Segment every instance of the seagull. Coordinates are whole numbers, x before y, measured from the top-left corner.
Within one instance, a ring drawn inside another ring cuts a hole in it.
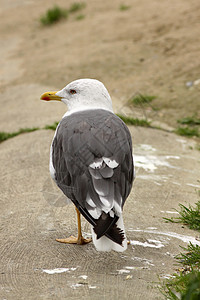
[[[127,250],[127,240],[125,232],[122,213],[124,204],[131,190],[134,177],[134,170],[132,152],[132,139],[128,128],[122,120],[114,114],[112,106],[112,100],[104,84],[95,79],[78,79],[65,86],[62,90],[55,92],[47,92],[42,95],[40,99],[45,101],[56,100],[61,101],[66,104],[68,109],[56,129],[50,150],[50,172],[51,176],[63,193],[72,201],[75,206],[77,214],[78,232],[78,237],[71,236],[63,239],[57,239],[57,242],[73,244],[88,244],[92,239],[87,239],[82,236],[80,214],[91,224],[92,237],[93,243],[97,251],[113,251],[121,252]]]

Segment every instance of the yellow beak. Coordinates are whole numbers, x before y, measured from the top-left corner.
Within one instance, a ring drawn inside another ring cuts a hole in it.
[[[56,95],[57,91],[55,92],[47,92],[41,95],[40,99],[42,100],[51,101],[49,100],[54,100],[61,101],[61,97],[60,97]]]

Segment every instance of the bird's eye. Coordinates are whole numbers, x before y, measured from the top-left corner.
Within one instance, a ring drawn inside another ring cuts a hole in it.
[[[76,90],[72,89],[70,90],[70,94],[76,94]]]

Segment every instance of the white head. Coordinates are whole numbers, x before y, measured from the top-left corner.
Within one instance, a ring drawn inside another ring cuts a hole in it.
[[[60,100],[67,105],[69,111],[77,111],[81,110],[97,108],[104,109],[111,111],[113,111],[112,106],[112,102],[109,94],[107,90],[104,85],[100,81],[93,79],[80,79],[74,81],[70,83],[65,87],[61,90],[57,92],[48,92],[42,95],[41,98],[43,100]]]

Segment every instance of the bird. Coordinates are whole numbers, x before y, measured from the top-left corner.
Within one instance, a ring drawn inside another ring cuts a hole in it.
[[[65,86],[62,90],[54,92],[46,92],[42,94],[40,99],[48,101],[53,100],[61,101],[66,104],[68,109],[57,126],[50,150],[50,160],[49,167],[51,176],[61,190],[74,204],[77,212],[78,233],[77,237],[72,236],[62,239],[57,239],[57,242],[82,245],[88,243],[92,240],[97,251],[111,251],[124,252],[127,248],[127,241],[122,214],[124,204],[130,193],[135,175],[132,150],[132,140],[130,132],[125,123],[114,113],[111,98],[104,84],[96,79],[92,79],[84,78],[73,81]],[[81,229],[81,214],[91,225],[92,239],[83,237]]]

